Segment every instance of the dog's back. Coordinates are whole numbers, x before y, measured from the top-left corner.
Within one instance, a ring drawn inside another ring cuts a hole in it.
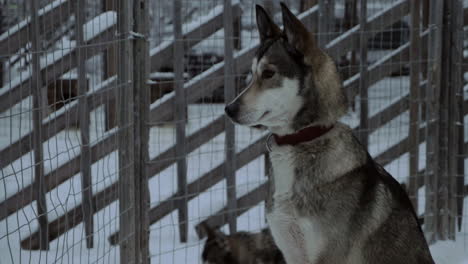
[[[256,233],[244,232],[240,232],[230,235],[226,235],[205,225],[203,226],[208,237],[202,252],[202,259],[204,263],[215,264],[285,264],[282,254],[275,244],[269,230],[265,228],[260,232]]]

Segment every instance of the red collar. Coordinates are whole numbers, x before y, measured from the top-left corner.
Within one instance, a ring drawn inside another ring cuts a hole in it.
[[[328,127],[316,126],[312,126],[304,128],[292,134],[281,136],[274,134],[273,135],[277,145],[293,145],[293,146],[304,142],[311,141],[323,135],[332,129],[334,127],[333,125]]]

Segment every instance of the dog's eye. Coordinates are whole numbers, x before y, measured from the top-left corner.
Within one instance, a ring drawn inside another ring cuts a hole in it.
[[[263,79],[267,79],[271,78],[275,75],[275,71],[267,69],[263,71],[261,76],[262,76]]]

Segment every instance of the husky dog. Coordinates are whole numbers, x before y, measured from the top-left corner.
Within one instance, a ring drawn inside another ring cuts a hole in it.
[[[260,45],[252,64],[252,80],[245,90],[224,108],[226,113],[235,123],[247,126],[264,126],[272,133],[266,142],[270,155],[272,174],[267,202],[267,219],[274,239],[289,264],[427,264],[434,263],[414,210],[406,193],[392,176],[373,160],[353,134],[351,129],[338,121],[347,111],[347,103],[340,78],[333,60],[315,44],[314,37],[282,2],[283,30],[276,26],[262,7],[256,6],[257,25],[260,37]]]
[[[204,264],[286,264],[280,250],[277,247],[274,242],[270,232],[267,228],[258,233],[241,232],[231,235],[226,235],[218,230],[214,230],[204,223],[203,222],[202,227],[208,237],[202,253],[202,259]]]

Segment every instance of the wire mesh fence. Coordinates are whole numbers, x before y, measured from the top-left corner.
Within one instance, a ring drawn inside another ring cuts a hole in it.
[[[255,4],[262,4],[277,23],[281,25],[281,12],[278,1],[222,0],[119,0],[86,1],[52,0],[13,1],[0,1],[0,247],[1,263],[200,263],[205,233],[200,224],[204,223],[230,234],[240,231],[258,232],[267,225],[264,210],[269,168],[265,140],[268,132],[260,129],[235,126],[224,117],[224,106],[244,89],[250,77],[251,62],[259,43],[255,17]],[[350,105],[349,113],[341,120],[352,127],[371,155],[404,185],[415,207],[437,263],[452,263],[468,257],[465,199],[467,192],[465,170],[465,89],[468,76],[466,25],[468,18],[468,1],[400,0],[303,0],[285,2],[316,37],[320,46],[332,56],[337,64]]]

